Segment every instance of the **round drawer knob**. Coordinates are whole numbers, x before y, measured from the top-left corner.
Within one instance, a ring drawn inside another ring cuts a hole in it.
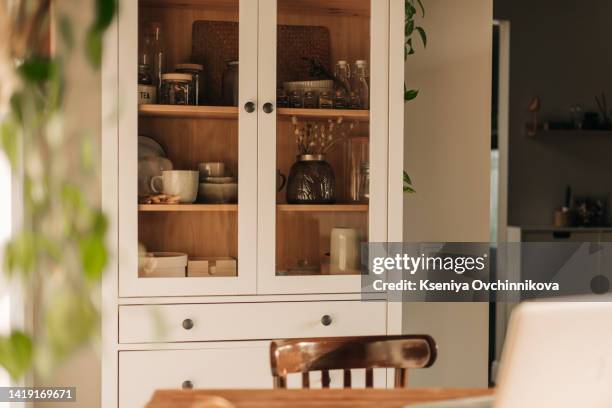
[[[184,380],[182,384],[182,389],[193,389],[193,383],[191,381],[187,380]]]
[[[274,108],[273,109],[273,104],[269,102],[268,102],[263,105],[263,111],[267,114],[269,114],[273,112]]]
[[[247,113],[251,113],[255,111],[255,105],[254,103],[249,101],[250,102],[245,103],[244,108]]]
[[[188,318],[188,319],[183,320],[182,325],[182,326],[185,330],[189,330],[193,328],[194,324],[192,320]]]
[[[327,326],[331,325],[332,321],[332,320],[331,316],[327,315],[324,315],[321,319],[321,321],[322,325]]]

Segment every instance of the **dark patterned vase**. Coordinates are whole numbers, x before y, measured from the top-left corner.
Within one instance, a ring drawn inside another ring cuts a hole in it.
[[[288,178],[286,199],[289,204],[319,204],[334,203],[335,199],[334,193],[335,181],[335,176],[331,165],[325,161],[324,155],[300,155],[292,166]]]

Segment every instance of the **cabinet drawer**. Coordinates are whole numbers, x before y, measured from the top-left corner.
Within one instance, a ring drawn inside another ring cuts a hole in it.
[[[193,388],[204,389],[263,389],[272,388],[272,378],[269,353],[269,341],[262,341],[243,346],[241,342],[222,343],[195,349],[183,350],[119,351],[119,408],[144,407],[157,389],[181,389],[188,382]],[[330,388],[339,388],[343,386],[343,370],[331,370],[330,375]],[[353,388],[365,388],[365,370],[352,370]],[[386,385],[386,369],[374,369],[374,386],[383,389]],[[289,374],[288,379],[288,388],[301,388],[301,374]],[[310,388],[321,388],[321,372],[310,372]]]
[[[157,305],[131,305],[121,306],[119,312],[119,337],[121,343],[180,342],[228,340],[265,339],[360,335],[378,335],[386,333],[386,303],[382,301],[363,302],[359,301],[330,301],[326,302],[282,302],[260,303],[204,304]]]
[[[119,353],[119,408],[144,407],[156,389],[181,389],[185,381],[195,388],[271,388],[272,382],[269,359],[269,342],[261,342],[259,346],[243,347],[235,344],[231,347],[217,346],[202,349],[141,351],[123,351]]]

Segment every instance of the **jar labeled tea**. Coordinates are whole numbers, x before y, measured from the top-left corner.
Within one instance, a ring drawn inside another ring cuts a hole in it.
[[[161,88],[160,101],[162,104],[173,105],[193,105],[195,102],[195,95],[192,76],[191,74],[181,73],[168,73],[162,75],[162,83]]]

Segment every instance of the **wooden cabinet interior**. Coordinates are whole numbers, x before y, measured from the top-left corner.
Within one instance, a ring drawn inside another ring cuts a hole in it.
[[[308,205],[300,206],[304,211],[291,211],[291,206],[286,204],[286,194],[284,190],[277,194],[276,257],[277,274],[285,274],[289,270],[307,264],[315,270],[311,274],[328,274],[331,230],[335,227],[343,227],[357,229],[362,240],[367,242],[368,232],[368,205],[351,203],[349,185],[350,175],[348,143],[339,143],[326,154],[326,161],[332,166],[335,176],[335,194],[337,203],[330,212],[307,211]],[[343,1],[287,0],[278,0],[278,25],[296,25],[323,26],[329,31],[330,49],[329,71],[333,72],[335,61],[345,60],[351,63],[357,60],[370,60],[370,0]],[[343,117],[346,137],[369,137],[369,114],[368,110],[354,111],[324,110],[329,116],[319,116],[315,114],[304,114],[298,109],[286,109],[285,112],[296,116],[301,127],[305,121],[314,122],[319,126],[327,126],[328,121],[336,121],[338,117]],[[289,115],[279,115],[277,123],[277,140],[276,153],[277,167],[283,174],[288,175],[297,155],[294,127]],[[281,72],[284,68],[278,65],[277,72]],[[305,269],[297,274],[309,274]],[[354,129],[349,129],[350,122],[354,125]],[[282,54],[285,50],[279,49],[278,54]],[[342,136],[337,132],[334,137]],[[281,41],[276,46],[281,47]]]
[[[238,176],[238,108],[217,106],[188,106],[142,105],[139,109],[139,134],[149,136],[161,144],[176,169],[196,169],[199,162],[207,161],[225,161],[233,175]],[[345,144],[340,144],[326,156],[336,175],[337,204],[324,206],[293,206],[286,204],[284,190],[277,195],[277,269],[281,271],[296,266],[298,261],[305,260],[318,267],[327,263],[326,256],[329,251],[331,229],[336,226],[356,228],[365,241],[368,235],[368,204],[350,202],[348,187],[347,153]],[[237,256],[237,205],[212,206],[195,204],[167,206],[162,212],[153,205],[140,205],[139,210],[139,239],[148,250],[185,252],[192,256]],[[278,25],[324,26],[330,31],[330,71],[337,60],[355,61],[361,59],[370,60],[370,0],[278,0]],[[239,0],[139,0],[139,23],[141,27],[148,22],[161,23],[167,68],[172,69],[177,63],[191,62],[192,46],[192,24],[199,20],[238,22]],[[342,116],[346,122],[353,122],[357,125],[350,135],[369,137],[369,110],[334,110],[281,108],[277,111],[277,168],[287,176],[297,154],[291,117],[295,115],[302,120],[314,120],[324,123]]]

